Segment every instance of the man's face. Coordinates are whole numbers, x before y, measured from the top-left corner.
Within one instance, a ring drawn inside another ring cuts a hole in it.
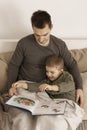
[[[57,79],[63,72],[63,69],[59,69],[61,68],[57,66],[52,67],[46,66],[46,74],[49,80],[53,81]]]
[[[36,40],[38,43],[39,44],[42,46],[48,46],[50,38],[50,35],[51,29],[48,25],[47,23],[45,27],[41,29],[34,26],[33,29]]]

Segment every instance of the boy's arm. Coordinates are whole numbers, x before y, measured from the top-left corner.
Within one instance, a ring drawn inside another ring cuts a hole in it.
[[[59,88],[59,93],[73,91],[71,90],[75,90],[75,84],[73,79],[71,75],[67,72],[66,71],[63,77],[63,81],[60,81],[62,82],[58,84]]]
[[[44,83],[39,86],[40,91],[50,90],[51,91],[59,91],[59,87],[56,85],[50,85],[46,83]]]
[[[66,71],[62,77],[61,82],[60,83],[56,82],[58,81],[54,82],[54,85],[57,85],[59,87],[59,91],[46,91],[49,93],[54,95],[57,94],[65,92],[69,92],[70,91],[75,90],[75,86],[72,76],[67,72]]]
[[[44,83],[46,83],[46,81],[43,81],[39,83],[35,83],[28,81],[26,81],[27,86],[27,90],[29,90],[31,92],[40,92],[39,86]]]
[[[19,80],[21,81],[18,81],[12,84],[12,86],[9,90],[9,94],[10,96],[17,95],[18,95],[17,87],[18,88],[22,88],[27,90],[31,92],[40,92],[39,86],[45,82],[46,81],[43,81],[39,83],[32,83],[34,82]]]

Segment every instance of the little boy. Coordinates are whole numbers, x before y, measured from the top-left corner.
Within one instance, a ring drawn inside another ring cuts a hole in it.
[[[19,81],[13,84],[11,90],[10,88],[9,94],[11,95],[15,94],[16,90],[16,88],[20,87],[28,90],[32,92],[45,91],[46,91],[51,98],[65,98],[75,101],[75,87],[74,82],[72,77],[68,72],[64,71],[64,63],[62,58],[55,55],[52,55],[48,57],[46,61],[46,72],[47,78],[46,80],[39,83],[31,83],[28,81]]]

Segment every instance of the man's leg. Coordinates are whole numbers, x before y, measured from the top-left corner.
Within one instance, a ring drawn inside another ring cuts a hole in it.
[[[31,113],[17,108],[9,107],[8,112],[9,117],[9,121],[11,125],[10,128],[11,126],[11,130],[23,130],[21,129],[26,130],[33,130],[32,127],[32,123],[33,125],[32,121],[32,117]]]

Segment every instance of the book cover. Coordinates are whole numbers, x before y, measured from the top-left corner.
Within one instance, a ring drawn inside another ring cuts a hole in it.
[[[10,106],[16,107],[30,111],[32,114],[33,115],[41,115],[48,114],[46,115],[51,114],[64,114],[65,109],[66,105],[66,101],[62,99],[58,99],[52,100],[54,99],[50,100],[39,100],[38,97],[34,98],[30,96],[30,99],[28,95],[28,97],[26,97],[22,95],[15,96],[15,95],[9,99],[6,103],[8,105],[12,105]]]

